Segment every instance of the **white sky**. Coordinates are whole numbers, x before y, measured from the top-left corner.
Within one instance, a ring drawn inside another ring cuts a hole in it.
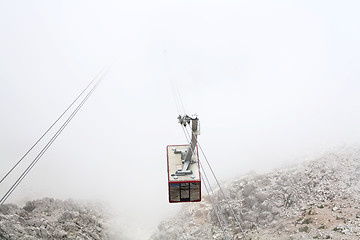
[[[187,114],[197,113],[201,121],[201,133],[199,140],[220,179],[226,179],[254,170],[260,172],[270,170],[283,164],[300,160],[336,145],[358,143],[360,139],[360,69],[360,18],[358,1],[195,1],[23,1],[2,1],[0,7],[0,177],[24,154],[104,65],[113,62],[112,70],[88,102],[10,198],[9,203],[44,197],[95,199],[109,203],[116,214],[126,217],[131,239],[144,239],[167,213],[176,211],[180,205],[170,205],[167,198],[166,145],[185,143],[185,138],[176,118],[177,113],[170,82],[177,84]],[[0,187],[1,196],[14,179],[16,174]]]

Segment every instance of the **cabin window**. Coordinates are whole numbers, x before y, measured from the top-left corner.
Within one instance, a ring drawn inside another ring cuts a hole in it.
[[[193,201],[200,200],[200,182],[192,182],[194,183],[190,183],[190,201]]]
[[[190,201],[190,184],[188,183],[181,183],[180,188],[180,200],[183,201]]]
[[[180,201],[180,184],[178,183],[171,183],[170,186],[170,201]]]
[[[196,182],[192,183],[170,183],[170,201],[180,202],[187,201],[199,201],[200,199],[200,182]]]

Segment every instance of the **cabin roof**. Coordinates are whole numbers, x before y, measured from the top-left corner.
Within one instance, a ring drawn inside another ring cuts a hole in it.
[[[200,181],[199,165],[198,160],[198,152],[196,147],[195,151],[195,155],[194,153],[191,160],[195,162],[190,164],[188,170],[192,170],[192,174],[188,175],[180,176],[176,179],[172,176],[171,175],[175,173],[178,169],[182,169],[183,168],[183,164],[181,158],[181,154],[177,153],[174,153],[173,147],[174,148],[178,150],[186,150],[188,147],[188,145],[168,145],[167,148],[168,171],[168,178],[169,182],[173,182],[192,181]],[[191,177],[194,176],[193,178]]]

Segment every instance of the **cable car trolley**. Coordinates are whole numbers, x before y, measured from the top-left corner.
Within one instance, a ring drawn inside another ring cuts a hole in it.
[[[178,116],[179,123],[185,127],[191,123],[191,141],[189,145],[168,145],[167,148],[168,185],[169,189],[169,203],[188,202],[197,202],[201,201],[201,183],[199,167],[199,161],[197,145],[197,137],[200,133],[199,124],[199,120],[197,116],[190,117],[187,115],[182,116]]]

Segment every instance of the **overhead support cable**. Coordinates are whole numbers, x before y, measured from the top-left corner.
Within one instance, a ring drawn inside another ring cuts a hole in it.
[[[190,145],[190,138],[189,140],[188,136],[185,131],[187,130],[186,127],[185,128],[182,124],[181,127],[182,125],[182,129],[186,138],[187,142],[189,142]],[[193,149],[192,148],[192,150],[193,150]]]
[[[241,231],[242,234],[245,240],[247,240],[245,233],[242,227],[241,226],[239,221],[233,209],[220,184],[209,162],[198,140],[198,145],[203,155],[205,160],[206,160],[208,166],[211,171],[213,176],[216,181],[217,184],[224,199],[232,214],[235,219],[238,226]],[[192,133],[193,135],[195,134],[193,133]]]
[[[212,197],[211,195],[205,182],[206,181],[203,181],[204,183],[205,188],[209,197],[211,204],[215,213],[219,223],[224,236],[226,240],[228,239],[228,238],[225,232],[224,227],[222,224],[222,221],[221,221],[217,210],[216,209],[213,199],[213,195]],[[201,179],[204,180],[202,176],[201,174]]]
[[[60,128],[49,141],[41,151],[29,165],[24,171],[21,175],[6,193],[1,199],[0,201],[0,205],[2,205],[13,192],[26,176],[39,160],[48,149],[61,133],[69,123],[82,107],[88,99],[96,89],[105,76],[107,72],[106,72],[102,74],[102,75],[96,83],[86,95],[84,99],[81,102],[76,108],[62,125]],[[90,86],[88,84],[88,86],[85,90]],[[92,83],[93,83],[95,79],[91,82]]]
[[[173,96],[175,103],[178,114],[179,115],[185,115],[185,111],[186,113],[183,103],[180,93],[180,92],[177,85],[175,80],[170,80],[171,86],[172,86]]]
[[[175,84],[171,81],[172,88],[173,92],[173,97],[176,107],[178,115],[182,115],[183,113],[182,114],[181,109],[179,105],[180,105],[179,102],[179,100],[178,100],[175,88]]]
[[[175,85],[178,97],[182,108],[184,115],[186,112],[182,99],[180,92],[177,85],[176,86],[176,82]]]
[[[220,205],[217,199],[211,186],[211,184],[208,178],[205,170],[200,160],[198,160],[201,168],[200,169],[202,174],[203,173],[204,175],[206,180],[205,182],[201,173],[201,178],[202,179],[207,192],[209,197],[214,211],[218,219],[221,229],[224,233],[225,239],[228,239],[227,234],[229,235],[231,240],[232,240],[231,234],[225,217],[223,213]],[[184,131],[186,139],[190,138],[190,135],[188,129],[184,126]],[[192,148],[192,153],[196,152],[195,146],[193,150]],[[211,195],[210,193],[207,186],[208,185],[211,192]],[[225,232],[226,229],[227,235]],[[193,132],[192,130],[189,131]]]
[[[172,89],[173,97],[176,107],[178,115],[184,115],[186,111],[185,110],[177,83],[175,78],[173,78],[171,73],[174,71],[170,67],[167,55],[168,56],[167,52],[164,52],[165,67],[167,75],[167,77],[170,83]]]
[[[218,201],[217,198],[217,197],[214,193],[213,188],[212,190],[211,184],[203,167],[201,161],[199,161],[201,168],[202,171],[201,172],[205,177],[206,181],[206,182],[204,181],[204,183],[204,185],[207,181],[207,183],[209,187],[211,192],[214,199],[214,203],[216,207],[217,208],[214,208],[215,213],[217,210],[220,214],[222,221],[223,221],[228,234],[230,235],[230,239],[233,239],[230,233],[228,224],[222,210],[221,206]],[[204,180],[202,174],[201,177]]]
[[[93,83],[100,75],[103,70],[101,71],[100,71],[86,87],[77,97],[66,109],[55,121],[43,134],[31,147],[20,159],[4,176],[0,181],[0,185],[8,176],[23,160],[33,149],[45,136],[55,125],[67,112],[75,103],[83,94]]]

